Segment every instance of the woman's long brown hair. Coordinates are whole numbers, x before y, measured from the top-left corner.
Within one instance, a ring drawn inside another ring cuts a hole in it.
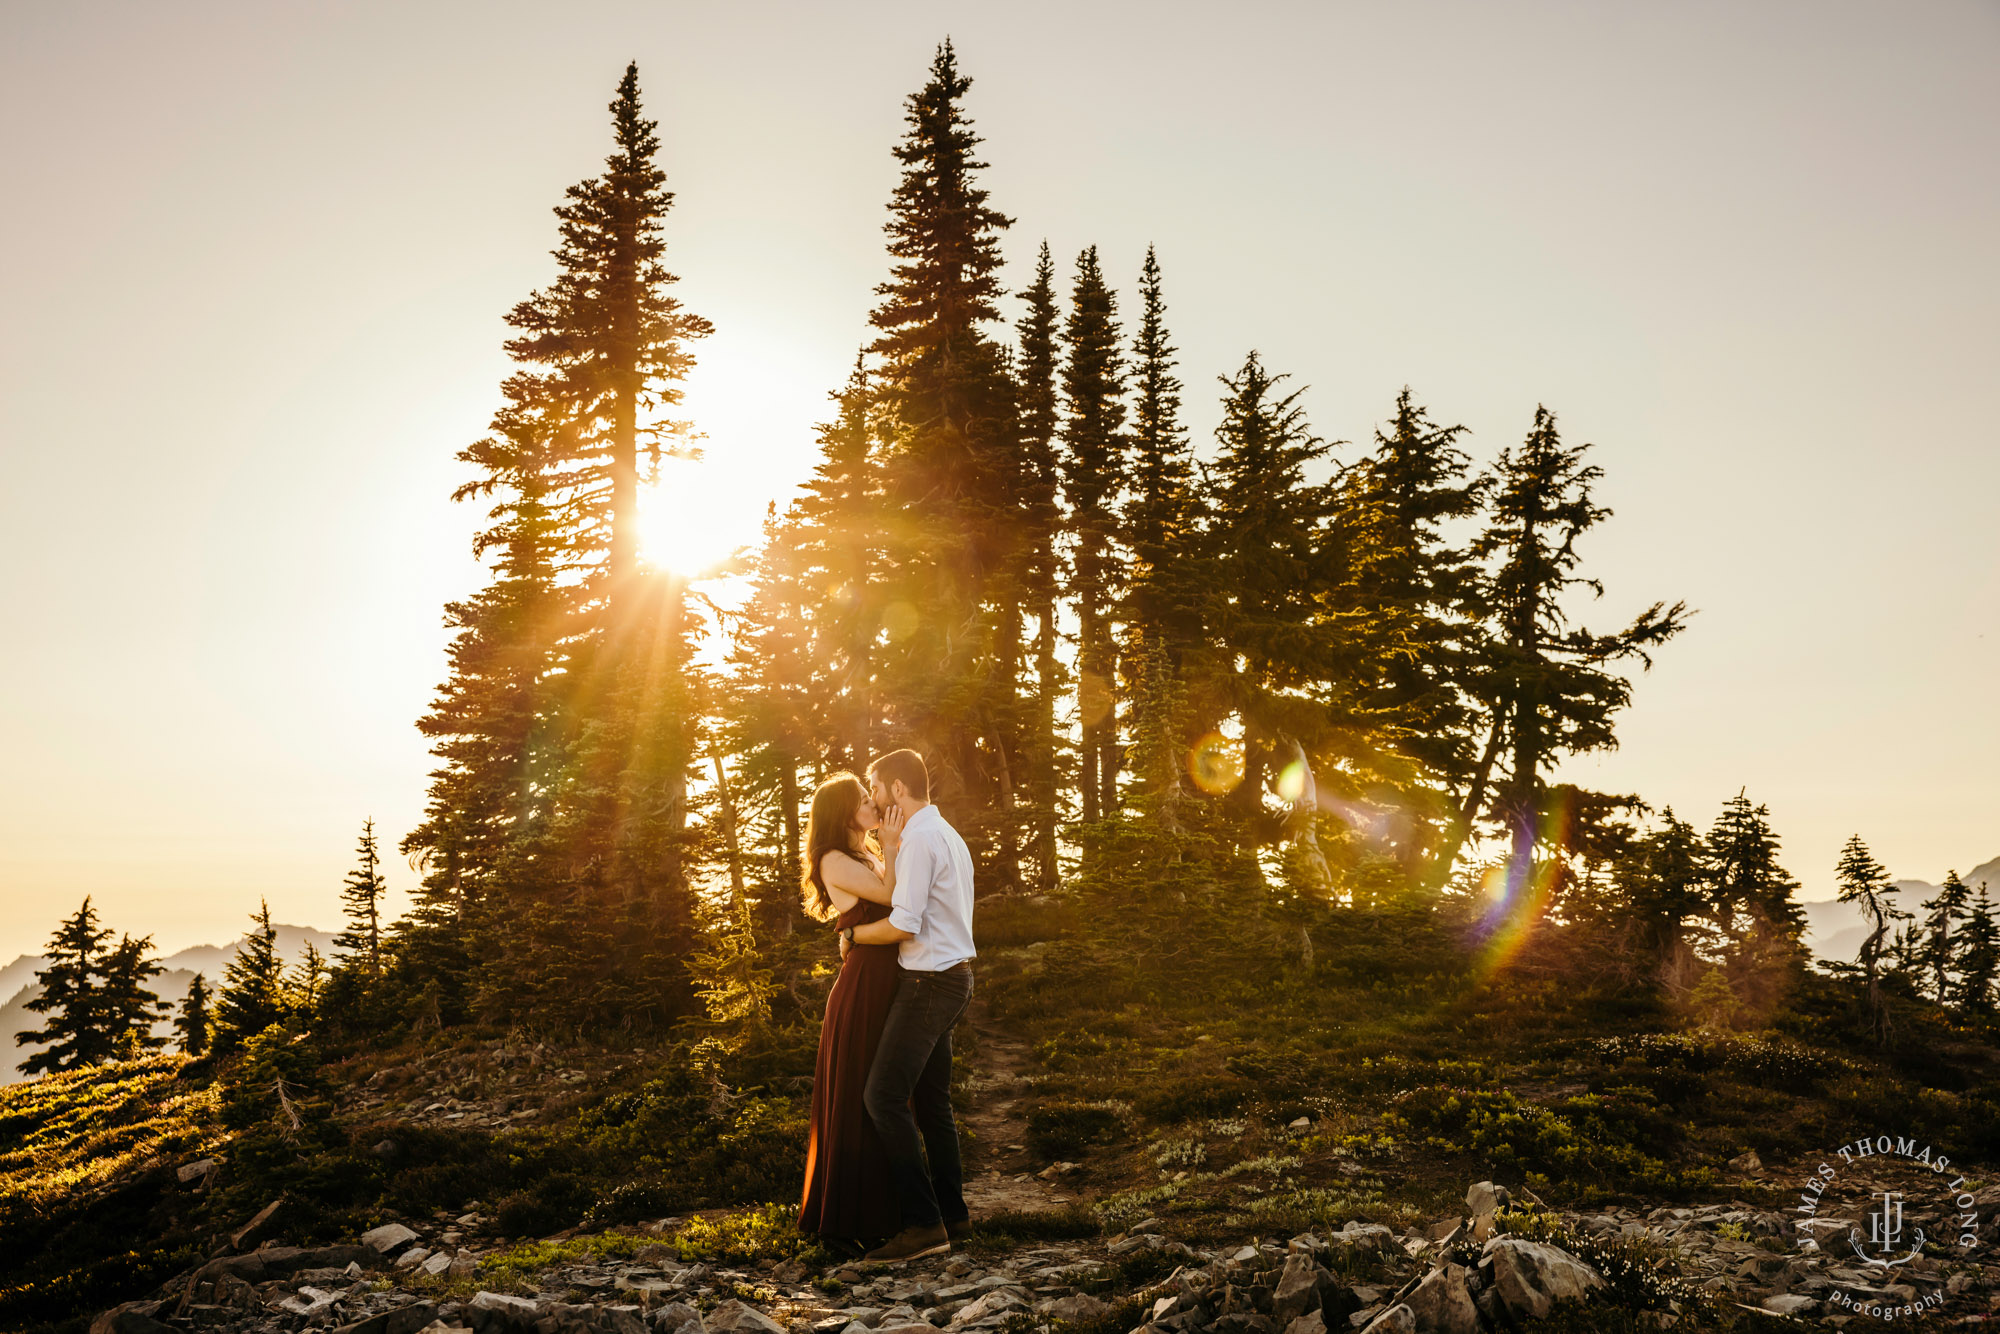
[[[852,837],[856,813],[868,794],[860,779],[851,773],[841,772],[830,776],[817,787],[811,801],[802,860],[802,888],[807,914],[822,920],[835,916],[835,905],[822,879],[821,862],[830,851],[853,855]]]

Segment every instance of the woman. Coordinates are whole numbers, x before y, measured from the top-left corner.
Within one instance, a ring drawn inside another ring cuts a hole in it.
[[[896,945],[855,945],[847,952],[827,1001],[817,1059],[800,1230],[846,1248],[864,1250],[901,1228],[900,1209],[886,1155],[863,1105],[863,1091],[885,1021],[900,980]],[[884,822],[859,777],[842,772],[825,780],[813,793],[803,857],[803,888],[808,912],[822,921],[834,916],[839,930],[888,916],[901,821]],[[882,850],[878,856],[869,835],[879,829]]]

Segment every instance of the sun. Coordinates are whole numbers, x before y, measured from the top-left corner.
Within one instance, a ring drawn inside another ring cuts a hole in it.
[[[639,500],[639,528],[641,556],[649,565],[691,578],[709,575],[726,562],[738,546],[755,540],[755,526],[744,531],[741,497],[725,494],[714,470],[697,460],[662,460],[657,478],[641,489]]]

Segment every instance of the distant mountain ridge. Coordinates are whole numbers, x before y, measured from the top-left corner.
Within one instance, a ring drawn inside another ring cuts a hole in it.
[[[41,993],[34,974],[48,965],[45,956],[22,955],[0,969],[0,996],[9,997],[0,1007],[0,1087],[24,1080],[18,1066],[42,1049],[43,1044],[14,1044],[15,1034],[41,1028],[46,1017],[25,1008]],[[228,945],[197,945],[160,959],[167,971],[152,980],[152,988],[161,999],[177,1007],[196,973],[203,974],[213,990],[219,987],[225,967],[247,941],[247,936]],[[334,933],[304,926],[275,923],[276,947],[289,966],[302,957],[308,941],[323,954],[332,954]],[[171,1034],[170,1020],[154,1024],[155,1036]]]
[[[1861,907],[1836,900],[1823,900],[1802,904],[1808,918],[1807,945],[1813,957],[1852,962],[1873,928],[1871,923],[1864,922]],[[1939,886],[1914,878],[1895,880],[1899,906],[1915,914],[1923,902],[1937,894]],[[1976,892],[1983,882],[2000,898],[2000,856],[1961,874],[1961,878]]]

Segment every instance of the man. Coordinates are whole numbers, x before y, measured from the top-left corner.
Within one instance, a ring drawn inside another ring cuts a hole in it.
[[[969,1006],[973,988],[973,870],[965,842],[930,802],[927,769],[918,753],[905,749],[885,754],[868,767],[873,802],[901,832],[890,916],[843,932],[850,944],[897,944],[902,977],[867,1080],[863,1102],[886,1150],[902,1210],[902,1231],[866,1256],[871,1261],[907,1260],[950,1251],[950,1240],[968,1230],[959,1143],[951,1103],[952,1031]]]

